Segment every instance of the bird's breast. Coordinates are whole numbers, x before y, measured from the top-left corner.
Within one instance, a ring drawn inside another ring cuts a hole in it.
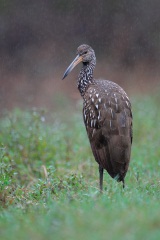
[[[87,129],[102,129],[104,135],[117,134],[115,135],[122,134],[129,134],[129,127],[131,124],[131,105],[129,99],[123,89],[116,84],[108,84],[109,81],[104,81],[97,85],[95,84],[89,86],[83,97],[84,101],[83,108],[83,115],[85,124]]]

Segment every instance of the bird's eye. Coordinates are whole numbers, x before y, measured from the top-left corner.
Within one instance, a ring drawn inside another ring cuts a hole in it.
[[[87,54],[87,51],[85,51],[84,54]]]

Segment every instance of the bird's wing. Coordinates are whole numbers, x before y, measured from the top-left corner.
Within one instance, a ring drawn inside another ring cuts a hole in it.
[[[88,88],[86,97],[86,99],[84,95],[84,103],[83,114],[87,132],[90,142],[93,153],[96,160],[103,168],[105,168],[112,177],[116,177],[119,173],[119,180],[123,180],[128,168],[130,157],[132,137],[132,118],[131,105],[129,100],[126,94],[123,89],[116,84],[110,82],[108,87],[108,83],[102,82],[104,84],[104,88],[96,89],[99,87],[91,86]]]

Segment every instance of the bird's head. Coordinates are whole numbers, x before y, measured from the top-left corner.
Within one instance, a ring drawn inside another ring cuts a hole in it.
[[[66,70],[64,74],[62,79],[64,79],[73,69],[78,63],[83,62],[84,65],[91,64],[89,63],[93,62],[95,66],[96,59],[94,51],[89,45],[83,44],[79,46],[77,50],[77,55],[76,57]]]

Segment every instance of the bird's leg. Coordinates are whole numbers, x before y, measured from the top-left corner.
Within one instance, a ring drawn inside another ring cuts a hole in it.
[[[103,188],[103,169],[99,164],[99,171],[100,185],[100,191],[102,194]]]

